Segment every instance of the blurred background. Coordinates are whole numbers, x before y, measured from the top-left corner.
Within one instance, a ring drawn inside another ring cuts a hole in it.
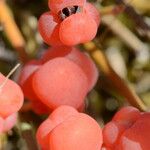
[[[93,41],[93,42],[103,55],[106,56],[104,60],[109,62],[110,67],[116,72],[117,78],[120,77],[129,88],[134,90],[136,94],[146,106],[148,108],[150,108],[150,0],[89,0],[99,9],[101,16],[101,23],[99,27],[97,35]],[[18,62],[25,63],[27,59],[39,58],[41,55],[49,46],[44,43],[38,32],[37,27],[38,19],[42,13],[48,11],[47,0],[0,0],[0,71],[6,76],[9,72]],[[114,85],[118,80],[113,82],[111,77],[105,72],[105,69],[98,67],[100,72],[98,81],[94,89],[88,94],[86,102],[86,113],[95,118],[100,124],[102,126],[109,121],[117,110],[121,107],[129,104],[127,98],[129,93],[124,91],[122,83],[118,82],[119,86]],[[26,112],[20,111],[19,120],[15,128],[6,135],[0,137],[0,141],[4,144],[3,150],[38,150],[34,134],[39,124],[46,116],[38,116],[30,110]],[[19,69],[15,74],[12,75],[12,79],[16,80],[19,73]],[[78,45],[82,50],[86,51],[85,45]],[[2,6],[2,1],[5,1],[5,6]],[[17,33],[13,30],[12,26],[16,29]],[[7,25],[5,27],[4,25],[5,20]],[[2,19],[4,15],[6,19]]]

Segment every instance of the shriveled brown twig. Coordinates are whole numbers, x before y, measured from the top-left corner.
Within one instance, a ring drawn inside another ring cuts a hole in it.
[[[97,48],[95,44],[93,42],[89,42],[89,43],[84,44],[85,50],[90,54],[93,59],[97,64],[100,70],[103,71],[108,78],[112,83],[114,87],[118,90],[121,95],[126,98],[127,101],[132,105],[138,108],[143,111],[146,111],[147,109],[147,108],[143,102],[137,95],[125,82],[125,81],[120,78],[111,67],[104,54],[101,50]]]
[[[3,28],[4,31],[7,37],[14,48],[18,51],[21,61],[23,61],[23,62],[27,60],[27,55],[25,51],[25,41],[18,28],[14,20],[10,10],[5,1],[4,0],[0,0],[0,23],[2,24]]]

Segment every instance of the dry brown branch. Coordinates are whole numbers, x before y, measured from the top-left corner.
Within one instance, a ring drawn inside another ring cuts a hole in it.
[[[14,48],[18,51],[21,61],[23,61],[23,62],[27,60],[27,55],[25,51],[25,41],[18,28],[14,20],[11,12],[9,8],[4,0],[0,0],[0,23],[2,24],[3,28],[4,31],[7,37]]]
[[[132,105],[138,108],[143,111],[146,111],[147,109],[144,103],[143,102],[137,95],[125,82],[125,81],[120,78],[111,67],[106,57],[102,51],[96,47],[96,46],[93,42],[89,42],[89,43],[84,44],[85,49],[91,56],[98,66],[100,70],[104,72],[106,76],[111,81],[113,85],[119,92],[123,97],[125,97],[128,102]]]

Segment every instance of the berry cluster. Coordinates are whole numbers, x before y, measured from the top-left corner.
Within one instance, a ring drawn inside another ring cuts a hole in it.
[[[16,123],[17,119],[17,111],[22,107],[23,103],[23,98],[24,100],[23,94],[21,89],[16,83],[11,80],[7,79],[6,77],[1,74],[0,75],[0,133],[6,132],[12,128]]]
[[[27,63],[22,70],[19,82],[21,86],[25,96],[27,98],[31,101],[33,108],[38,111],[40,107],[39,114],[48,113],[58,107],[62,105],[68,105],[73,107],[79,110],[84,107],[84,100],[87,93],[92,89],[96,82],[98,77],[98,72],[95,65],[89,57],[85,54],[79,51],[77,48],[64,46],[54,46],[49,48],[39,60],[33,60]]]
[[[96,122],[92,118],[87,115],[78,112],[84,110],[84,102],[86,94],[93,88],[97,80],[98,76],[98,72],[95,65],[90,58],[75,47],[61,46],[53,46],[47,50],[39,60],[33,60],[29,62],[23,67],[19,81],[24,93],[25,97],[31,101],[33,111],[39,114],[49,113],[53,111],[46,121],[44,121],[37,131],[37,138],[38,142],[43,150],[59,150],[62,146],[66,150],[73,150],[84,149],[90,150],[91,148],[94,150],[100,150],[102,143],[102,136],[101,129]],[[81,143],[76,147],[76,142]],[[63,138],[58,135],[62,134]],[[86,145],[88,141],[89,145]],[[81,140],[84,139],[84,142]],[[59,145],[56,143],[60,143]]]
[[[52,46],[37,60],[32,60],[25,65],[22,70],[19,81],[25,96],[31,102],[33,111],[39,114],[48,114],[52,111],[49,117],[40,126],[37,132],[37,140],[43,150],[58,150],[62,149],[67,150],[84,150],[82,149],[91,150],[100,150],[102,143],[102,131],[98,124],[90,116],[77,112],[83,110],[85,105],[84,101],[87,94],[94,86],[98,78],[98,72],[96,66],[87,54],[83,53],[78,49],[72,46],[92,40],[96,34],[100,20],[99,13],[95,7],[92,4],[88,3],[84,0],[50,0],[48,5],[51,11],[43,14],[39,20],[39,31],[45,42]]]
[[[48,117],[39,127],[36,134],[37,141],[42,150],[150,150],[150,133],[148,132],[150,128],[150,113],[142,113],[136,108],[129,106],[121,109],[106,126],[102,130],[98,123],[92,118],[89,115],[82,113],[85,106],[85,98],[88,93],[95,85],[98,78],[98,72],[95,65],[88,55],[82,52],[74,46],[91,40],[95,37],[100,21],[99,11],[91,4],[83,0],[49,0],[48,4],[50,11],[45,13],[40,17],[38,26],[41,35],[46,43],[52,46],[38,59],[32,60],[24,65],[21,71],[19,81],[21,88],[14,82],[10,80],[6,77],[0,74],[0,134],[6,132],[12,128],[17,121],[17,113],[23,104],[24,95],[29,100],[33,111],[38,114],[48,114]]]
[[[43,14],[39,20],[39,31],[45,42],[52,46],[37,60],[32,60],[25,65],[22,70],[19,81],[25,96],[31,102],[33,111],[39,114],[50,114],[48,118],[41,124],[37,131],[36,138],[42,150],[99,150],[103,149],[112,150],[149,150],[150,146],[148,142],[149,136],[147,133],[148,128],[150,128],[150,115],[146,113],[142,114],[136,109],[132,107],[127,107],[122,109],[114,116],[113,120],[106,125],[103,130],[103,139],[102,136],[102,130],[95,120],[94,120],[89,116],[80,112],[84,109],[84,101],[87,94],[94,86],[98,77],[98,72],[96,66],[89,57],[89,56],[72,46],[92,40],[96,34],[98,26],[100,22],[99,12],[96,9],[92,4],[86,2],[86,0],[49,0],[48,6],[49,4],[50,11]],[[103,148],[101,146],[104,139]],[[138,131],[141,133],[137,136]]]
[[[103,130],[104,149],[109,150],[149,150],[150,148],[150,141],[149,143],[150,136],[149,132],[150,126],[150,113],[141,113],[138,109],[129,106],[129,107],[122,108],[119,112],[118,111],[114,117],[113,117],[112,121],[107,124],[106,125]]]
[[[42,15],[39,20],[39,31],[45,42],[50,45],[65,45],[72,46],[81,43],[87,42],[91,40],[95,37],[99,23],[100,23],[99,13],[96,8],[85,0],[49,0],[49,7],[51,11],[47,12],[43,14]]]

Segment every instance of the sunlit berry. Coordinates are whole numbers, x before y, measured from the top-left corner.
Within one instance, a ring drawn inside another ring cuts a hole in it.
[[[112,121],[107,124],[106,125],[103,130],[103,134],[104,144],[106,148],[109,148],[113,150],[131,150],[129,149],[136,150],[149,150],[150,146],[149,140],[150,136],[149,132],[148,131],[150,127],[150,113],[140,113],[140,111],[133,107],[129,106],[123,108],[117,112]]]
[[[150,141],[149,143],[150,135],[149,131],[150,127],[150,113],[145,113],[130,127],[132,128],[127,129],[123,134],[121,138],[120,137],[119,148],[122,150],[131,150],[129,149],[136,150],[149,150],[150,148]]]
[[[34,73],[41,65],[42,64],[38,61],[36,60],[32,60],[30,61],[24,65],[21,71],[20,75],[19,80],[18,82],[21,87],[26,98],[32,101],[36,100],[38,99],[33,90],[32,85],[32,77]]]
[[[88,83],[87,78],[85,74],[80,67],[73,62],[65,58],[59,57],[49,61],[46,63],[41,67],[39,69],[34,75],[33,80],[33,87],[34,91],[41,101],[52,109],[54,109],[61,105],[69,105],[78,108],[83,104],[85,96],[86,96],[88,89]]]
[[[84,150],[82,149],[91,150],[99,150],[101,149],[102,141],[102,135],[100,126],[98,125],[96,121],[89,116],[85,114],[79,113],[73,108],[68,106],[62,106],[58,108],[52,113],[52,117],[51,114],[48,119],[42,123],[37,132],[37,138],[39,143],[42,148],[42,149],[49,150],[61,150],[62,148],[65,150]],[[54,112],[57,111],[56,113]]]
[[[89,85],[89,91],[94,87],[97,81],[98,77],[98,71],[96,67],[96,66],[92,60],[89,56],[82,52],[78,49],[73,47],[61,46],[56,46],[49,48],[44,54],[40,60],[43,64],[44,63],[54,58],[59,57],[63,57],[67,58],[72,61],[76,63],[84,72],[88,79]]]
[[[59,29],[61,21],[59,17],[56,15],[50,12],[45,12],[47,13],[42,14],[40,18],[39,19],[38,24],[38,28],[40,33],[43,38],[44,42],[45,42],[50,45],[62,45],[62,42],[60,41],[59,34]]]
[[[103,130],[103,133],[104,143],[106,146],[107,147],[113,148],[116,144],[117,146],[117,143],[122,134],[128,127],[126,124],[122,124],[118,122],[114,121],[110,121],[110,122],[106,124]]]
[[[59,107],[53,111],[49,117],[41,124],[37,131],[36,137],[38,142],[40,145],[42,149],[47,150],[49,149],[49,135],[52,130],[59,124],[61,123],[68,118],[68,117],[73,116],[78,114],[77,110],[72,107],[68,106],[61,106]]]
[[[98,27],[100,20],[99,13],[97,9],[91,4],[85,2],[87,1],[83,0],[74,0],[70,1],[64,0],[66,1],[58,0],[51,0],[53,1],[49,1],[50,12],[45,13],[40,17],[38,27],[39,27],[39,31],[45,42],[50,45],[68,45],[70,46],[78,44],[87,42],[91,40],[95,37]]]
[[[50,113],[50,109],[44,104],[41,102],[35,93],[33,89],[32,84],[33,76],[36,70],[37,71],[39,69],[42,64],[40,61],[34,60],[32,60],[30,61],[24,65],[24,67],[22,68],[20,76],[19,81],[18,81],[21,87],[26,98],[31,101],[31,106],[33,111],[36,113],[41,115],[42,114],[48,114]]]
[[[141,116],[141,112],[136,108],[131,106],[127,106],[129,107],[125,107],[121,109],[117,112],[113,118],[114,121],[125,123],[129,125],[131,124],[131,125]]]
[[[85,10],[88,15],[89,13],[89,17],[90,16],[94,19],[97,24],[98,27],[100,23],[100,14],[96,7],[90,3],[88,1],[85,5]]]
[[[61,40],[63,44],[68,45],[76,45],[80,43],[84,43],[89,41],[93,39],[95,37],[97,30],[97,25],[95,21],[90,16],[85,13],[79,13],[72,15],[64,20],[60,25],[59,34],[60,40]]]
[[[18,111],[22,107],[24,98],[23,94],[21,89],[16,83],[9,79],[5,79],[7,78],[1,74],[0,75],[0,85],[1,83],[0,92],[0,115],[2,118],[6,118],[10,115]],[[3,84],[4,82],[4,86]]]

